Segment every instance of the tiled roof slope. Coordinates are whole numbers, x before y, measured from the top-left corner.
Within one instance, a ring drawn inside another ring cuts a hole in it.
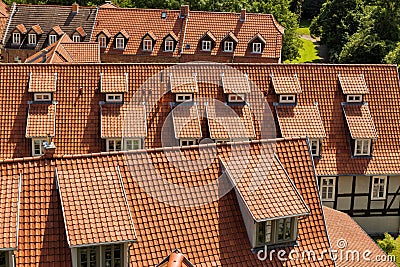
[[[340,257],[335,261],[337,267],[396,267],[395,263],[388,261],[379,261],[379,259],[384,259],[388,256],[379,247],[364,231],[349,215],[333,209],[324,206],[323,209],[325,216],[326,224],[332,247],[332,249],[338,251],[337,256],[342,252],[344,256],[347,251],[356,251],[360,253],[360,260],[352,260],[351,256],[348,258],[351,260],[346,260],[346,256]],[[367,260],[363,260],[363,252],[368,251],[371,253],[366,253]]]
[[[5,33],[4,44],[6,47],[10,47],[11,37],[11,33],[17,25],[22,24],[25,26],[28,31],[35,25],[40,25],[43,32],[37,40],[37,44],[35,48],[38,50],[44,48],[47,44],[47,39],[48,35],[54,26],[59,25],[63,32],[71,37],[72,35],[79,26],[82,26],[85,31],[89,36],[83,39],[84,42],[89,42],[94,22],[97,12],[97,8],[93,7],[79,7],[78,13],[71,13],[72,7],[70,6],[40,5],[31,5],[17,4],[11,18],[7,32]]]
[[[369,108],[367,103],[361,105],[355,104],[348,104],[350,105],[343,104],[343,109],[346,121],[352,138],[355,139],[376,139],[377,137],[376,131],[373,120],[372,120]]]
[[[50,159],[31,159],[0,162],[0,179],[5,179],[10,175],[16,175],[22,170],[23,185],[21,207],[21,221],[19,245],[16,257],[18,266],[31,266],[41,262],[43,266],[66,266],[70,265],[70,255],[65,233],[61,205],[54,178],[58,171],[60,181],[66,172],[76,190],[89,191],[94,184],[82,183],[78,185],[74,181],[94,181],[103,174],[120,168],[121,175],[137,236],[137,242],[132,244],[130,252],[132,266],[154,266],[162,261],[174,249],[178,247],[194,266],[282,266],[278,259],[259,261],[256,254],[252,253],[245,226],[243,222],[235,193],[231,188],[223,197],[215,198],[219,188],[217,181],[222,172],[219,157],[231,160],[230,151],[237,148],[230,145],[208,146],[186,148],[181,151],[177,148],[162,150],[139,151],[127,154],[117,153],[108,153],[93,155],[69,156]],[[301,219],[299,225],[298,249],[303,250],[313,250],[317,253],[330,249],[311,160],[306,139],[293,139],[239,144],[237,150],[245,154],[250,151],[254,158],[267,156],[262,154],[262,146],[276,147],[276,154],[310,210],[310,215]],[[317,262],[312,260],[303,262],[291,262],[286,266],[333,266],[333,261],[326,259]],[[80,198],[65,197],[68,191],[61,182],[62,202],[65,207],[68,201],[72,210],[80,202]],[[169,190],[170,185],[183,186],[190,189],[188,194],[177,200],[176,192]],[[203,167],[196,170],[185,168],[201,157],[200,153],[204,156],[199,163]],[[165,200],[181,201],[181,205],[173,205]],[[199,201],[202,205],[192,206],[192,201]],[[201,202],[204,197],[210,201]],[[159,184],[160,180],[168,183]],[[162,195],[154,196],[162,191]]]
[[[4,2],[0,0],[0,44],[3,36],[3,34],[6,28],[9,15],[10,11],[9,7]]]
[[[56,104],[30,104],[29,107],[26,129],[26,138],[44,137],[51,136],[51,137],[55,136],[55,130]]]
[[[176,107],[172,110],[172,116],[174,127],[175,139],[185,138],[202,138],[201,126],[197,106],[197,104],[191,105],[187,105],[183,104],[185,105],[180,105]]]
[[[316,101],[327,138],[322,141],[321,157],[315,160],[316,170],[319,175],[355,174],[391,174],[400,173],[400,137],[398,139],[400,115],[400,91],[399,80],[396,65],[329,65],[307,64],[303,65],[267,64],[252,65],[232,64],[233,67],[247,74],[253,85],[266,94],[266,99],[275,117],[273,102],[278,100],[271,83],[270,73],[281,76],[293,76],[296,72],[302,88],[302,93],[298,95],[298,106],[312,106]],[[128,73],[128,92],[124,94],[124,99],[128,103],[137,98],[140,103],[146,102],[148,133],[146,140],[146,147],[161,147],[160,130],[166,117],[171,110],[170,103],[175,101],[171,94],[165,94],[158,102],[152,101],[159,99],[156,88],[147,85],[152,92],[144,94],[141,87],[153,74],[165,87],[161,89],[166,91],[167,75],[159,72],[173,65],[157,64],[87,64],[83,65],[65,64],[36,64],[12,65],[2,64],[0,68],[0,124],[2,128],[0,135],[0,157],[5,158],[14,158],[30,155],[30,140],[25,138],[26,117],[28,109],[28,101],[32,100],[32,95],[27,93],[29,73],[57,73],[57,90],[54,94],[54,100],[58,101],[56,120],[56,135],[53,140],[57,147],[57,153],[66,154],[91,153],[105,151],[105,144],[101,143],[100,128],[100,101],[104,101],[104,94],[99,91],[100,73]],[[351,156],[350,137],[341,103],[345,100],[338,83],[338,73],[346,76],[363,74],[370,93],[365,96],[378,137],[373,146],[373,158],[356,158]],[[199,83],[199,93],[194,95],[194,101],[206,97],[226,102],[222,86],[210,83]],[[199,114],[203,113],[205,108],[199,104]],[[255,123],[257,138],[260,134]],[[255,106],[254,102],[249,108],[253,111]],[[256,101],[263,101],[262,97]],[[280,130],[276,129],[279,136]]]
[[[364,79],[363,75],[345,76],[339,75],[339,77],[340,85],[344,94],[367,94],[368,92],[368,88],[364,80]]]
[[[297,94],[301,93],[301,87],[299,81],[298,82],[297,76],[287,77],[279,77],[273,76],[272,79],[272,83],[276,94]]]

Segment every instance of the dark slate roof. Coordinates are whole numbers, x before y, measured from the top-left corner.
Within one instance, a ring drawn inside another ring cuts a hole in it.
[[[47,36],[51,31],[54,26],[58,25],[67,35],[71,36],[80,25],[88,35],[82,40],[89,43],[96,18],[97,11],[97,7],[79,7],[78,13],[73,13],[71,6],[39,5],[28,5],[18,4],[12,7],[13,12],[10,17],[9,26],[5,34],[5,38],[2,40],[6,47],[13,48],[11,44],[11,34],[17,25],[22,24],[25,26],[28,32],[31,30],[33,25],[40,25],[43,32],[37,39],[37,45],[34,47],[26,45],[27,41],[22,37],[23,42],[21,48],[30,49],[28,48],[39,50],[47,46]]]

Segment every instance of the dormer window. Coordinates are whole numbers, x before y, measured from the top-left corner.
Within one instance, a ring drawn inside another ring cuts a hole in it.
[[[256,246],[258,247],[266,245],[283,243],[292,242],[297,239],[297,218],[291,217],[275,220],[270,220],[263,222],[257,223],[256,234]]]
[[[44,143],[48,141],[47,140],[46,138],[33,138],[32,141],[32,156],[37,156],[44,155]]]
[[[212,50],[215,45],[216,41],[216,37],[209,31],[207,31],[200,39],[199,45],[199,49],[201,49],[201,51],[206,51],[208,52]]]
[[[253,47],[252,52],[255,53],[261,53],[262,51],[262,47],[261,43],[253,43]]]
[[[231,41],[225,41],[224,44],[224,52],[233,52],[233,42]]]
[[[175,34],[174,32],[170,32],[165,36],[163,40],[164,48],[164,52],[172,52],[174,51],[176,46],[178,42],[178,38]],[[153,46],[153,43],[152,44]]]
[[[246,95],[250,93],[250,86],[249,82],[248,77],[247,75],[235,75],[230,73],[224,74],[226,73],[222,73],[221,76],[222,87],[227,98],[228,103],[244,103],[246,99]]]
[[[74,34],[72,37],[72,41],[75,42],[81,42],[81,36],[77,34]]]
[[[351,103],[361,103],[363,99],[362,95],[347,95],[346,100],[346,102]]]
[[[117,103],[122,103],[123,101],[123,94],[121,93],[108,93],[110,94],[106,94],[106,102]]]
[[[170,90],[172,94],[175,94],[175,100],[177,103],[188,102],[193,101],[193,95],[198,92],[197,75],[196,73],[181,73],[177,72],[179,73],[169,73],[169,82]]]
[[[180,139],[180,146],[191,146],[196,144],[196,140],[194,139]]]
[[[28,34],[28,44],[31,45],[36,45],[37,41],[37,35],[33,33],[29,33],[31,34]]]
[[[371,153],[371,140],[369,139],[356,139],[355,141],[354,152],[354,156],[369,156]]]
[[[110,138],[106,140],[106,150],[107,152],[124,151],[137,150],[142,148],[142,144],[141,139],[137,138],[131,139],[130,138],[122,140],[122,138]]]
[[[105,102],[108,103],[123,103],[124,101],[124,93],[128,91],[128,73],[113,74],[105,73],[100,73],[100,91],[105,94]]]
[[[280,95],[279,98],[279,103],[296,103],[296,96],[294,95]]]
[[[205,51],[211,51],[211,41],[205,40],[203,40],[202,43],[202,50]]]
[[[100,48],[106,48],[107,44],[107,38],[104,36],[99,36],[98,40]]]
[[[263,36],[259,33],[258,33],[250,40],[249,41],[248,46],[251,51],[251,53],[256,54],[261,54],[266,44],[266,41]]]
[[[246,94],[229,94],[228,97],[228,102],[235,103],[240,103],[245,101]]]
[[[193,95],[191,94],[176,94],[176,102],[180,103],[183,102],[188,102],[193,100]]]
[[[49,45],[50,45],[56,42],[57,40],[57,35],[52,34],[50,35],[49,36]]]
[[[124,49],[125,47],[125,39],[121,37],[119,37],[115,39],[115,48],[118,49]]]
[[[12,35],[12,43],[15,44],[20,44],[21,42],[21,34],[18,32],[14,32]]]
[[[311,151],[312,156],[317,157],[321,156],[320,155],[320,139],[310,139],[310,143]]]
[[[152,42],[153,41],[149,39],[145,39],[144,41],[143,39],[143,51],[146,51],[151,52],[153,49]]]
[[[145,34],[142,39],[142,51],[147,52],[152,52],[154,48],[157,38],[154,33],[150,31]],[[168,37],[167,36],[164,40],[164,42],[165,42]],[[171,35],[171,34],[172,33],[168,34]]]
[[[223,39],[222,41],[223,49],[224,52],[228,52],[230,53],[234,51],[236,45],[239,41],[235,35],[231,32],[229,32]]]
[[[297,95],[301,93],[301,90],[300,83],[296,74],[292,76],[280,76],[282,77],[275,76],[271,73],[272,82],[275,92],[278,96],[278,103],[287,104],[295,104],[297,101]]]
[[[368,89],[363,75],[345,76],[341,76],[340,74],[338,75],[339,79],[339,83],[346,100],[347,103],[362,103],[363,101],[363,96],[367,94],[368,94]]]
[[[34,93],[34,101],[37,102],[51,102],[52,100],[52,93]]]
[[[164,51],[167,52],[173,52],[174,50],[174,41],[172,40],[166,40],[165,43]]]

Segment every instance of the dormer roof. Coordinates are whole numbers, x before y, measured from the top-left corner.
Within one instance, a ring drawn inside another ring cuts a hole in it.
[[[41,72],[31,72],[29,78],[28,92],[38,93],[45,92],[43,93],[55,92],[56,90],[57,77],[57,73]]]
[[[296,74],[292,76],[279,76],[271,75],[272,81],[273,86],[276,94],[280,95],[281,94],[298,94],[302,92],[301,88],[300,83]]]
[[[126,30],[125,29],[121,29],[117,34],[118,35],[119,34],[123,36],[124,38],[129,39],[130,37],[130,36]]]
[[[368,88],[365,81],[364,76],[365,75],[354,75],[350,76],[342,75],[338,74],[340,85],[342,89],[343,94],[348,95],[361,95],[368,94]]]
[[[31,30],[35,32],[35,33],[39,35],[42,34],[43,34],[43,32],[39,24],[35,24],[37,25],[32,26]]]
[[[258,40],[265,45],[266,43],[266,41],[263,36],[259,33],[258,33],[254,35],[254,37],[249,40],[249,43],[251,43],[257,40]]]
[[[108,30],[106,29],[104,29],[100,31],[96,36],[98,36],[102,34],[108,38],[111,38],[112,36]]]
[[[234,72],[230,72],[222,73],[221,76],[221,81],[224,93],[227,94],[245,94],[250,93],[250,84],[247,75],[233,71]]]
[[[160,263],[155,266],[157,267],[195,267],[182,253],[179,249],[175,249],[170,255],[163,259]]]
[[[148,36],[149,37],[154,41],[158,40],[157,39],[157,36],[151,31],[147,32],[146,33],[143,37],[142,39],[144,39]]]
[[[27,30],[24,24],[18,24],[15,28],[15,30],[19,31],[21,34],[26,34],[27,32]]]
[[[186,72],[174,71],[170,73],[169,74],[169,81],[170,89],[171,93],[194,93],[198,92],[198,87],[197,76],[195,72]]]
[[[170,32],[163,38],[166,38],[170,36],[176,43],[177,41],[178,43],[179,39],[174,32],[170,31],[172,32]]]
[[[56,121],[55,123],[56,117],[56,104],[48,104],[36,103],[34,104],[29,104],[28,114],[27,118],[26,131],[25,138],[49,137],[48,136],[54,137],[56,128],[55,129]]]
[[[238,39],[233,32],[230,32],[221,40],[224,41],[228,39],[230,39],[236,43],[239,43],[239,40]]]
[[[370,112],[368,103],[358,104],[352,104],[342,103],[344,114],[350,134],[353,139],[377,139],[377,132]]]
[[[128,91],[128,73],[100,73],[100,91],[103,93],[123,93]]]
[[[192,104],[182,104],[175,107],[172,111],[172,118],[174,127],[175,139],[186,139],[193,138],[197,139],[202,137],[201,125],[198,112],[197,103]]]
[[[59,36],[63,34],[64,33],[62,29],[61,30],[60,26],[57,25],[53,27],[52,30],[53,31]]]
[[[213,33],[212,32],[208,30],[200,39],[201,40],[207,38],[211,39],[213,42],[216,42],[217,40]]]
[[[82,37],[86,37],[87,35],[82,26],[80,26],[75,29],[75,33],[77,33]]]

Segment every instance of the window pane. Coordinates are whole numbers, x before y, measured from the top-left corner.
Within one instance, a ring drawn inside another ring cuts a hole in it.
[[[6,253],[4,252],[0,252],[0,267],[6,267]]]
[[[265,242],[265,223],[257,223],[257,241],[256,239],[257,244],[264,244]]]
[[[87,267],[87,253],[86,249],[82,249],[80,253],[80,266],[83,267]]]
[[[109,147],[109,151],[114,151],[115,150],[114,141],[115,140],[109,140],[108,142],[109,146],[108,149]]]
[[[139,149],[140,149],[140,140],[133,140],[133,149],[136,149],[134,150]]]
[[[287,218],[286,220],[285,218],[285,230],[284,239],[286,240],[290,239],[291,235],[291,219]]]
[[[96,267],[96,248],[91,248],[89,249],[90,251],[90,267]]]
[[[104,254],[105,262],[105,266],[107,267],[111,267],[112,265],[112,251],[111,246],[107,246],[104,251],[105,255]]]
[[[122,142],[121,140],[116,140],[115,143],[115,151],[121,151],[122,149],[122,144],[121,146]]]

